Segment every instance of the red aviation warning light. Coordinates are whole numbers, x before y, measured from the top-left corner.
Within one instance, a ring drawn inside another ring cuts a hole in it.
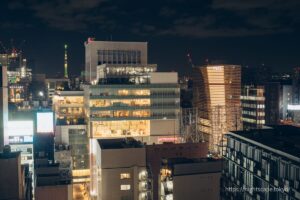
[[[90,43],[95,40],[95,38],[89,37],[87,41],[87,43]]]

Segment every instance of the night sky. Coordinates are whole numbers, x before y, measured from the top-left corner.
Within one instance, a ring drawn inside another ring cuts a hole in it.
[[[289,71],[296,66],[300,66],[300,0],[179,0],[155,0],[151,1],[123,0],[0,0],[0,39],[7,47],[11,47],[11,38],[16,47],[24,40],[26,41],[22,46],[25,55],[34,65],[35,73],[46,73],[51,76],[59,72],[63,73],[64,43],[69,44],[69,69],[72,74],[78,75],[84,68],[84,41],[89,37],[94,37],[98,40],[133,41],[148,41],[149,63],[157,63],[161,71],[168,71],[172,70],[179,71],[182,75],[191,72],[191,67],[187,61],[186,53],[191,53],[194,64],[202,64],[206,59],[213,60],[226,60],[233,64],[256,66],[263,63],[277,71]]]

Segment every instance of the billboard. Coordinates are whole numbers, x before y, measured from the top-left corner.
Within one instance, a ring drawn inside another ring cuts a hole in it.
[[[7,128],[7,135],[10,136],[32,136],[34,132],[34,130],[33,121],[8,121]]]
[[[38,111],[36,120],[37,128],[37,133],[53,133],[54,131],[54,117],[53,112],[39,112]]]

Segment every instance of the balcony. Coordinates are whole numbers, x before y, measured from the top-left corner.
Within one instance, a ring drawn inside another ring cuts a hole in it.
[[[125,117],[112,117],[108,116],[104,117],[100,117],[93,115],[91,115],[90,118],[91,121],[114,121],[131,120],[150,120],[155,119],[168,120],[172,120],[177,119],[177,116],[175,115],[154,115],[146,117],[131,117],[133,116]]]

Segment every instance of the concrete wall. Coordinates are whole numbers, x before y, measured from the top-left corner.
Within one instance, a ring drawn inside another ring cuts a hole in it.
[[[161,159],[164,158],[175,158],[179,157],[192,158],[203,158],[207,157],[208,151],[208,143],[180,143],[178,144],[162,144],[148,145],[146,146],[147,160],[147,166],[149,166],[152,173],[153,181],[153,200],[159,200],[159,184],[158,182],[161,164]]]
[[[179,134],[179,120],[177,119],[173,119],[169,120],[150,120],[150,136],[162,136],[166,135],[167,136],[171,136],[175,134],[175,135]]]
[[[214,200],[219,200],[220,198],[220,181],[221,173],[210,173],[208,174],[201,174],[193,175],[177,176],[173,177],[173,183],[174,187],[173,190],[173,194],[174,200],[197,200],[201,199]]]
[[[101,168],[119,168],[130,167],[134,165],[139,166],[145,166],[146,164],[146,160],[145,155],[146,157],[146,152],[145,148],[125,148],[123,149],[107,149],[101,150]]]
[[[19,156],[15,158],[4,159],[6,158],[1,158],[0,161],[0,199],[21,199],[23,194],[22,193],[23,189],[22,188],[21,165],[21,157]]]
[[[131,200],[135,199],[134,198],[134,178],[134,172],[133,168],[117,168],[115,169],[102,169],[102,175],[101,173],[102,183],[102,194],[99,194],[102,196],[102,200],[119,200],[123,198],[121,197],[125,197]],[[120,180],[120,174],[123,173],[130,173],[131,177],[130,179],[126,179]],[[124,185],[129,185],[131,186],[130,190],[120,190],[120,186],[123,184]]]
[[[110,149],[101,149],[98,144],[96,148],[97,153],[97,157],[92,170],[98,169],[97,172],[91,178],[93,186],[92,185],[93,191],[97,194],[93,199],[102,200],[118,200],[123,199],[134,200],[138,200],[138,175],[140,171],[145,169],[146,163],[146,148],[132,148]],[[121,179],[120,176],[121,173],[130,173],[130,179]],[[130,190],[121,190],[121,185],[130,185]]]
[[[150,73],[150,83],[154,84],[157,83],[178,83],[178,73],[176,72],[153,72],[155,73]]]
[[[88,43],[85,43],[85,74],[86,72],[85,80],[89,82],[95,80],[96,78],[96,70],[98,63],[98,58],[97,51],[101,49],[102,50],[140,50],[141,52],[141,64],[147,64],[148,60],[147,55],[147,42],[123,42],[103,41],[92,41]]]
[[[48,186],[36,187],[35,192],[35,199],[38,200],[72,200],[72,185],[56,185],[52,186]]]

